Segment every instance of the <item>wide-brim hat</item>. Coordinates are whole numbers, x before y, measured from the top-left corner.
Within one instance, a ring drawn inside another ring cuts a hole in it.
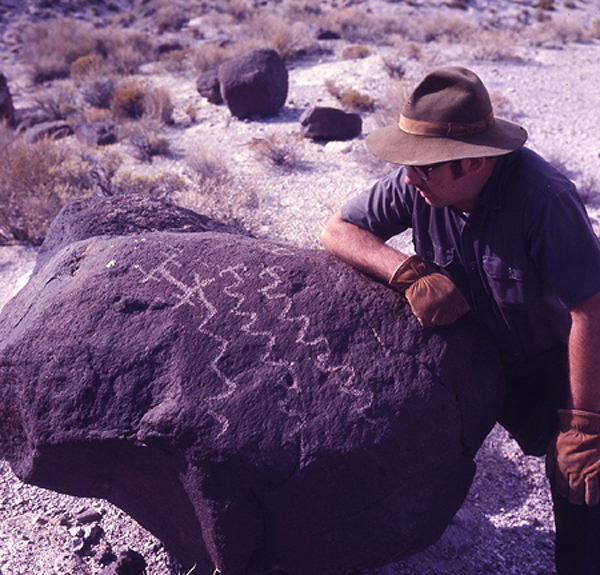
[[[444,67],[432,71],[420,82],[404,105],[398,124],[374,131],[366,139],[367,148],[374,154],[391,163],[410,165],[424,165],[467,158],[488,157],[503,155],[520,148],[527,139],[527,131],[522,127],[507,120],[495,117],[488,92],[479,77],[469,69],[458,67]]]

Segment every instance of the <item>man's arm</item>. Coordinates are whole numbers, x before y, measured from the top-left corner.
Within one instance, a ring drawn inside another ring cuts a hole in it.
[[[339,210],[328,221],[321,234],[321,240],[326,249],[342,260],[363,272],[387,283],[401,264],[406,260],[408,256],[392,248],[375,235],[351,223],[344,221]]]
[[[327,223],[321,235],[324,246],[337,257],[361,271],[383,281],[404,294],[419,322],[426,327],[433,327],[452,323],[468,311],[469,307],[463,296],[449,278],[440,273],[424,262],[419,255],[408,257],[388,246],[377,236],[353,224],[344,221],[339,210]]]
[[[600,413],[600,293],[571,309],[572,324],[569,345],[570,369],[570,408]]]
[[[550,455],[549,461],[550,477],[554,476],[557,491],[572,503],[596,506],[600,501],[600,358],[598,351],[600,344],[600,293],[571,309],[572,324],[569,341],[570,389],[568,409],[559,410],[560,426],[553,451]]]

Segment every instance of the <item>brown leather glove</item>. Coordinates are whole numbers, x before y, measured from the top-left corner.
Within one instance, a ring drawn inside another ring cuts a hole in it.
[[[458,289],[450,279],[425,262],[419,255],[414,255],[405,260],[396,270],[389,281],[389,285],[404,293],[415,316],[424,327],[432,327],[450,324],[455,321],[469,310],[468,304]]]
[[[560,424],[559,431],[555,439],[554,450],[550,454],[549,469],[555,478],[557,492],[574,504],[580,505],[584,503],[591,507],[596,506],[600,501],[600,414],[579,410],[559,410]]]

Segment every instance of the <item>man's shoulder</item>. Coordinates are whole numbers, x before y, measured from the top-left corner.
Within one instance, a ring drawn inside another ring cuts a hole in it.
[[[575,193],[575,185],[567,177],[548,161],[531,149],[523,147],[507,156],[503,164],[501,180],[503,186],[508,187],[515,191],[519,198],[540,199],[549,198],[561,193]]]

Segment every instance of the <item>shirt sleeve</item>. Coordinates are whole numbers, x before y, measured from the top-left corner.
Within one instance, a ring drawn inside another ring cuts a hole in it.
[[[341,208],[342,217],[346,222],[351,223],[375,235],[385,241],[407,229],[411,224],[411,213],[407,187],[404,183],[404,168],[400,168],[377,182],[374,186],[351,200]]]
[[[569,309],[600,292],[600,243],[593,230],[581,198],[574,187],[558,192],[548,199],[540,217],[531,229],[531,252],[543,275],[547,284]]]

